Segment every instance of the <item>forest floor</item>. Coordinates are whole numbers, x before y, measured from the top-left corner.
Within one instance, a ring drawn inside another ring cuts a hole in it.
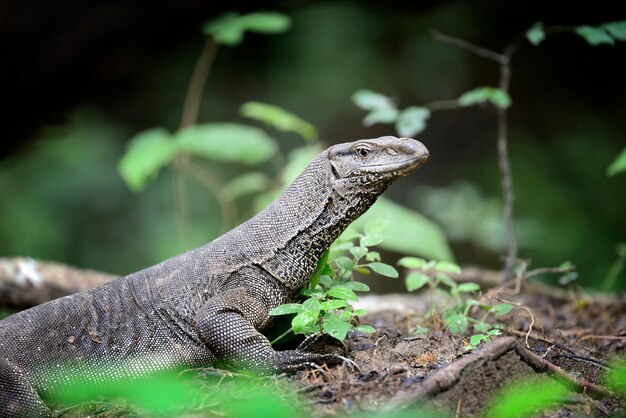
[[[480,295],[481,300],[492,298],[513,304],[516,308],[498,319],[502,334],[470,351],[465,350],[472,332],[461,335],[450,333],[440,321],[423,319],[432,302],[429,293],[361,297],[361,304],[370,311],[361,321],[376,327],[375,334],[350,333],[345,341],[346,356],[354,363],[330,367],[325,366],[291,375],[263,378],[215,369],[190,370],[202,395],[187,406],[179,405],[165,416],[213,417],[230,416],[319,417],[330,416],[423,417],[534,416],[541,417],[626,416],[621,402],[626,388],[607,384],[607,374],[614,370],[614,360],[626,354],[626,299],[613,295],[590,295],[579,290],[554,288],[528,282],[518,290],[493,289]],[[133,408],[125,403],[92,402],[65,410],[60,416],[159,416],[163,414]],[[413,332],[417,325],[429,325],[430,331],[418,335]],[[510,386],[509,397],[500,394]],[[526,409],[527,415],[518,415]]]

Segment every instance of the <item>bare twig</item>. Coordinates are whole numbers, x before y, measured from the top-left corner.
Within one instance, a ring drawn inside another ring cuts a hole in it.
[[[498,162],[500,173],[503,193],[504,207],[503,213],[507,236],[507,253],[501,279],[504,282],[512,277],[513,268],[517,259],[517,242],[513,222],[513,209],[514,197],[511,172],[508,151],[508,140],[507,109],[499,105],[497,109],[498,117],[497,121],[498,129],[497,141],[498,157]],[[502,54],[470,43],[462,39],[457,38],[432,30],[432,36],[437,40],[465,50],[475,55],[489,59],[498,63],[500,67],[499,89],[508,93],[511,76],[511,58],[524,39],[523,34],[518,35],[514,41],[505,48]]]
[[[180,127],[183,128],[192,125],[196,123],[204,87],[217,51],[218,45],[211,36],[206,42],[202,52],[197,61],[189,84],[185,99],[181,118]]]
[[[622,336],[604,335],[586,335],[577,340],[576,343],[579,343],[585,340],[590,339],[597,339],[616,340],[626,340],[626,336]]]
[[[198,115],[204,87],[217,51],[218,45],[211,36],[207,40],[194,68],[188,87],[183,106],[180,124],[180,129],[193,125],[197,122]],[[185,172],[190,159],[186,153],[181,153],[175,159],[173,165],[173,184],[175,207],[178,233],[180,242],[186,247],[188,243],[188,233],[187,229],[188,219],[188,215],[186,185],[186,176]]]
[[[424,107],[432,111],[444,110],[457,109],[463,107],[459,103],[457,99],[451,99],[449,100],[436,100],[429,103],[423,106]]]
[[[436,30],[431,30],[431,34],[433,38],[441,42],[454,46],[472,53],[475,55],[483,57],[494,61],[501,64],[505,58],[502,54],[496,52],[470,43],[462,39],[453,37],[442,33]]]

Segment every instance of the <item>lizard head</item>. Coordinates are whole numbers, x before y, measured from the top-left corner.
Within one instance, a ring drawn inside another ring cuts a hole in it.
[[[414,139],[388,136],[377,138],[360,140],[352,142],[334,145],[327,151],[335,180],[340,182],[345,181],[375,188],[380,185],[385,187],[397,179],[411,173],[423,165],[429,157],[429,153],[426,147],[420,142]]]

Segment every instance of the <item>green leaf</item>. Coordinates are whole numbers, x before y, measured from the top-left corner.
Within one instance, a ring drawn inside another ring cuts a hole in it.
[[[349,281],[344,284],[343,285],[355,291],[357,291],[366,292],[370,290],[369,286],[367,284],[357,281]]]
[[[610,369],[606,372],[604,380],[607,385],[616,392],[622,394],[626,393],[626,362],[623,358],[616,361],[612,364]]]
[[[474,324],[474,329],[479,332],[486,332],[490,329],[490,325],[487,323],[483,322],[479,322]]]
[[[301,334],[308,334],[313,333],[319,330],[319,325],[317,324],[318,318],[318,314],[310,311],[304,311],[297,314],[292,320],[291,325],[294,333]]]
[[[358,260],[359,259],[366,255],[368,251],[368,249],[364,247],[359,246],[357,247],[353,247],[349,249],[350,253],[352,254],[354,258]]]
[[[278,306],[274,308],[270,311],[270,315],[276,316],[281,315],[296,313],[303,312],[304,309],[302,305],[297,303],[290,303],[288,304],[283,304]]]
[[[532,45],[537,46],[545,39],[545,34],[544,27],[542,22],[536,22],[526,33],[526,38]]]
[[[612,163],[608,167],[606,172],[608,176],[612,176],[621,172],[626,171],[626,148],[624,148]]]
[[[399,265],[406,268],[414,269],[423,268],[426,264],[427,263],[425,259],[415,257],[407,256],[400,258],[397,263]]]
[[[216,42],[230,46],[236,46],[242,41],[246,31],[268,34],[275,34],[285,32],[291,25],[291,21],[289,17],[280,13],[264,12],[259,12],[247,14],[242,16],[237,13],[230,12],[206,23],[203,27],[203,32],[207,35],[213,36]]]
[[[363,89],[357,91],[353,94],[351,98],[354,104],[358,107],[364,110],[371,110],[389,108],[395,108],[393,101],[389,98],[381,94],[368,90]]]
[[[237,177],[225,184],[224,188],[233,198],[237,198],[248,195],[259,193],[269,188],[271,181],[264,173],[258,172],[248,172]]]
[[[174,142],[171,140],[169,132],[162,128],[154,128],[139,133],[132,138],[128,144],[126,152],[118,164],[118,169],[121,176],[129,187],[134,191],[141,191],[149,180],[155,177],[159,170],[170,162],[175,156],[177,152]]]
[[[320,301],[315,298],[309,298],[301,304],[304,313],[305,312],[309,312],[315,314],[316,316],[320,314],[321,309],[321,305]]]
[[[460,106],[469,106],[477,104],[489,102],[498,107],[503,108],[511,107],[512,101],[509,95],[506,91],[500,89],[489,87],[479,87],[465,93],[459,97],[458,102]]]
[[[344,308],[348,306],[348,302],[344,300],[338,299],[334,299],[336,300],[331,300],[325,301],[321,303],[321,310],[325,311],[329,311]]]
[[[331,287],[333,283],[333,281],[331,277],[327,275],[321,275],[319,279],[319,284],[320,284],[325,287]]]
[[[487,417],[510,418],[517,418],[528,416],[551,407],[560,399],[564,399],[571,389],[559,381],[547,380],[525,379],[505,387],[484,414]]]
[[[320,281],[322,276],[334,273],[328,264],[329,254],[329,250],[326,250],[317,262],[315,270],[310,279],[309,286],[310,289],[315,289],[317,285]]]
[[[344,251],[352,249],[354,247],[354,243],[347,241],[349,242],[336,243],[331,245],[330,250],[330,251],[335,252],[341,252],[343,253]]]
[[[494,314],[496,316],[500,316],[510,312],[514,307],[513,305],[505,303],[501,304],[498,304],[492,307],[489,311],[489,312]]]
[[[428,327],[420,326],[419,325],[414,328],[414,330],[410,333],[415,335],[424,334],[428,333],[430,330]]]
[[[492,93],[489,99],[490,102],[497,107],[505,109],[511,106],[512,102],[510,95],[506,91],[499,89],[492,89]]]
[[[227,162],[235,162],[252,165],[264,162],[274,155],[277,149],[276,141],[259,128],[233,123],[212,123],[191,126],[178,132],[175,139],[179,148],[194,155],[210,159]]]
[[[300,295],[302,295],[306,297],[314,297],[318,299],[322,298],[324,295],[323,290],[319,289],[304,288],[299,291]]]
[[[381,108],[379,109],[375,109],[369,112],[363,120],[363,125],[367,127],[371,126],[377,123],[391,123],[395,122],[398,116],[399,112],[396,108]]]
[[[484,103],[488,101],[490,96],[490,87],[479,87],[472,90],[468,91],[464,93],[459,97],[458,102],[460,106],[469,106],[477,104]]]
[[[472,335],[470,338],[470,344],[475,346],[481,343],[485,339],[485,335],[479,334],[475,335]]]
[[[244,116],[264,123],[280,131],[289,132],[293,132],[308,140],[315,140],[318,134],[316,128],[311,124],[297,116],[277,106],[259,102],[246,102],[240,108],[240,113]]]
[[[340,268],[347,271],[352,271],[354,268],[355,264],[354,260],[351,259],[345,256],[341,256],[334,260],[336,265]]]
[[[422,273],[418,272],[413,272],[406,277],[406,286],[408,291],[413,291],[417,290],[421,288],[425,285],[430,282],[430,277]]]
[[[452,289],[457,289],[458,286],[456,282],[450,278],[447,274],[443,273],[437,273],[435,277],[436,280],[451,288]]]
[[[359,298],[354,292],[353,290],[345,286],[335,286],[330,289],[326,292],[328,295],[338,299],[349,300],[349,301],[358,302]]]
[[[586,40],[588,44],[594,46],[602,44],[607,44],[614,45],[614,40],[607,32],[604,28],[600,27],[583,26],[579,26],[575,28],[575,32]]]
[[[380,275],[392,278],[398,278],[399,274],[397,270],[392,266],[381,262],[374,262],[369,264],[368,263],[368,267],[376,273]]]
[[[438,225],[418,213],[404,207],[384,197],[380,197],[366,213],[353,222],[352,226],[361,230],[370,220],[382,218],[390,221],[389,225],[381,234],[385,239],[379,244],[382,248],[402,254],[419,256],[441,260],[454,260],[444,233]]]
[[[367,310],[365,309],[358,309],[354,311],[353,315],[356,316],[361,316],[366,314],[367,312]]]
[[[368,221],[365,225],[364,230],[364,235],[372,235],[381,234],[389,226],[390,222],[389,220],[382,218],[372,219]]]
[[[370,234],[362,236],[360,240],[360,245],[365,247],[369,247],[374,246],[381,244],[384,240],[384,235],[380,233],[370,233]]]
[[[497,336],[502,334],[502,331],[499,329],[493,329],[489,331],[488,330],[487,335],[492,336]]]
[[[438,261],[435,266],[435,270],[441,271],[444,272],[457,274],[461,273],[461,268],[457,264],[447,261]]]
[[[381,257],[379,252],[375,251],[369,251],[366,255],[365,257],[367,261],[372,262],[374,262],[381,261]]]
[[[353,328],[351,324],[345,321],[343,321],[337,318],[331,318],[323,322],[322,327],[324,331],[333,337],[341,341],[344,340],[348,332]]]
[[[475,292],[480,290],[480,286],[476,283],[470,282],[466,282],[468,283],[462,283],[458,285],[458,288],[459,292],[466,293]]]
[[[377,332],[375,331],[377,330],[373,327],[369,325],[360,325],[355,327],[354,326],[354,330],[364,333],[368,333],[369,334]]]
[[[452,333],[462,333],[466,331],[468,326],[468,320],[466,316],[459,314],[454,314],[444,319],[449,328]]]
[[[601,26],[615,39],[622,41],[626,41],[626,20],[622,20],[624,21],[619,21],[607,23]]]
[[[431,113],[429,109],[426,108],[413,106],[405,109],[399,114],[396,120],[396,130],[401,137],[411,137],[423,131],[426,127],[426,122],[429,118]]]

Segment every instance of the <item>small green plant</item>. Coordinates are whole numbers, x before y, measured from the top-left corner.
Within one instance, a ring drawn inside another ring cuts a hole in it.
[[[277,338],[274,343],[290,332],[307,335],[323,332],[343,342],[349,331],[354,330],[366,333],[372,333],[376,330],[368,325],[357,325],[359,316],[367,312],[363,309],[353,309],[349,302],[359,302],[355,291],[364,292],[369,291],[369,286],[353,279],[354,272],[365,274],[377,273],[382,276],[397,278],[399,273],[393,266],[383,263],[378,252],[370,250],[370,247],[381,243],[383,239],[380,232],[386,223],[378,220],[369,222],[362,233],[348,231],[322,257],[308,287],[300,292],[306,299],[299,303],[292,303],[280,305],[271,311],[272,315],[296,314],[291,321],[291,328]]]
[[[491,305],[466,296],[480,290],[480,286],[475,282],[457,283],[452,279],[451,274],[459,274],[463,271],[458,265],[445,261],[426,260],[415,257],[403,257],[397,262],[400,266],[414,270],[406,276],[406,286],[409,291],[416,291],[427,285],[430,289],[431,301],[431,308],[428,313],[427,317],[433,317],[440,311],[444,322],[451,332],[462,334],[466,332],[471,323],[473,330],[481,333],[473,336],[475,344],[471,343],[472,349],[482,342],[488,342],[492,336],[499,335],[499,331],[492,326],[487,320],[489,316],[498,317],[511,311],[513,306],[506,303]],[[475,307],[483,311],[483,315],[478,319],[471,316],[470,311]],[[421,326],[416,329],[417,333],[427,332],[428,328]],[[438,294],[442,297],[438,304],[437,298]]]
[[[463,348],[467,351],[475,350],[481,343],[486,343],[490,342],[493,336],[501,335],[501,331],[498,329],[491,329],[485,334],[475,334],[470,337],[470,342]]]

